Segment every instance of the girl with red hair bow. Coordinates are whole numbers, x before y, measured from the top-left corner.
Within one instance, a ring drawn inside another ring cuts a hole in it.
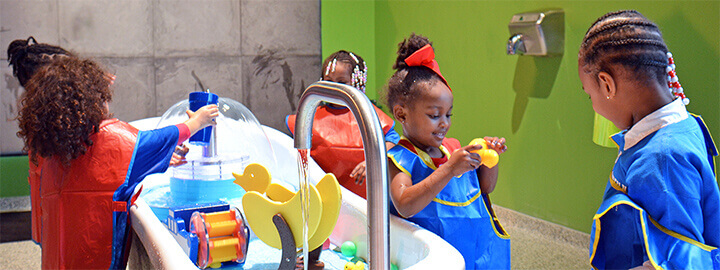
[[[445,239],[463,255],[467,269],[510,269],[510,243],[509,236],[497,221],[488,196],[493,190],[497,181],[498,167],[489,168],[481,165],[481,157],[472,151],[482,149],[480,145],[461,146],[458,140],[444,137],[450,129],[453,104],[453,94],[445,78],[441,75],[431,42],[425,37],[413,34],[399,45],[398,57],[393,69],[397,70],[389,80],[387,87],[387,102],[395,118],[403,126],[403,136],[397,145],[388,151],[390,184],[391,212],[412,221]],[[507,149],[504,138],[485,137],[488,147],[502,153]]]

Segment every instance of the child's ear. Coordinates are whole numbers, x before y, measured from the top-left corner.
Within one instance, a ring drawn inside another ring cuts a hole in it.
[[[404,107],[400,105],[394,105],[393,108],[392,112],[395,119],[396,120],[404,124],[406,116],[406,112]]]
[[[602,71],[598,73],[598,75],[599,89],[604,96],[608,99],[612,99],[617,93],[617,89],[615,81],[613,77],[609,73]]]

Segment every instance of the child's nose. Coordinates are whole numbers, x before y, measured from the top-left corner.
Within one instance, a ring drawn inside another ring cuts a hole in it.
[[[440,122],[439,125],[439,126],[444,128],[448,126],[450,122],[449,118],[445,117],[442,117]]]

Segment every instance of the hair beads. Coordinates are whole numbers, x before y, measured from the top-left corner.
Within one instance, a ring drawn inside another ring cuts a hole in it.
[[[353,59],[356,63],[351,78],[353,87],[357,88],[359,90],[365,94],[365,89],[367,78],[367,66],[364,60],[362,62],[362,67],[363,65],[362,71],[360,67],[360,62],[356,56],[351,52],[349,54]]]
[[[364,60],[360,57],[351,52],[342,50],[335,53],[328,58],[325,62],[325,66],[324,75],[326,76],[335,71],[338,62],[346,63],[354,66],[353,70],[351,74],[351,80],[350,85],[354,87],[364,93],[365,93],[366,84],[367,80],[367,66]]]
[[[669,89],[673,95],[677,98],[681,98],[684,105],[689,105],[689,98],[685,97],[684,90],[679,82],[678,78],[676,74],[675,66],[674,60],[671,53],[667,51],[668,63],[668,67],[667,65],[666,70],[668,77],[668,85]]]

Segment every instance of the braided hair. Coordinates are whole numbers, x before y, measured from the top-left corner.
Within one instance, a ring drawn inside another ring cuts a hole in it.
[[[424,66],[409,66],[405,61],[409,56],[426,45],[432,45],[428,38],[423,36],[412,33],[409,37],[398,44],[397,58],[393,66],[396,71],[388,81],[386,88],[387,105],[392,109],[394,105],[403,104],[408,105],[419,97],[425,89],[420,87],[421,83],[425,85],[431,83],[443,82],[439,75],[429,68]]]
[[[28,39],[19,39],[11,42],[7,50],[9,65],[13,67],[13,75],[17,77],[22,87],[25,87],[26,83],[39,68],[52,61],[57,55],[68,56],[74,56],[72,53],[60,47],[42,43],[38,43],[31,35]]]
[[[581,45],[578,56],[586,71],[591,73],[594,77],[602,71],[612,74],[611,66],[615,64],[623,65],[631,71],[639,78],[647,80],[656,80],[664,85],[667,81],[667,73],[668,59],[667,54],[668,50],[658,26],[635,10],[622,10],[608,13],[596,20],[588,30]]]
[[[323,73],[323,78],[335,70],[335,68],[338,62],[347,64],[353,67],[351,77],[351,86],[352,86],[364,93],[366,88],[367,76],[367,66],[363,58],[358,55],[348,51],[340,50],[327,57],[323,63],[322,69]]]

